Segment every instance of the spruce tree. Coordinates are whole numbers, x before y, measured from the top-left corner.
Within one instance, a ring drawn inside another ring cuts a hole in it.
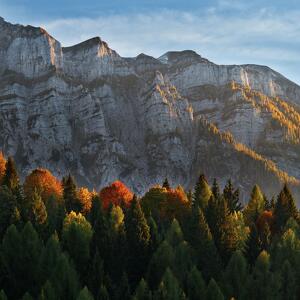
[[[217,178],[214,178],[211,190],[213,195],[216,199],[219,199],[221,195],[220,192],[220,188],[218,183],[216,179]]]
[[[55,291],[50,281],[48,279],[42,288],[40,295],[39,300],[56,300],[57,298],[57,294],[56,296]]]
[[[245,293],[245,286],[247,282],[248,278],[248,272],[249,272],[247,263],[243,255],[240,251],[236,251],[232,256],[225,270],[224,276],[227,295],[228,299],[234,298],[235,299],[244,299],[246,294]]]
[[[205,282],[200,271],[194,266],[190,272],[187,279],[187,293],[188,299],[192,300],[205,299],[206,299],[206,289]]]
[[[8,300],[8,299],[3,289],[0,291],[0,300]]]
[[[205,174],[201,174],[195,186],[193,196],[193,205],[198,206],[202,209],[205,210],[208,204],[210,198],[212,194],[212,192],[204,175]]]
[[[17,170],[13,159],[10,155],[10,157],[8,157],[5,168],[5,171],[2,182],[2,185],[7,186],[10,190],[15,191],[19,188],[20,184],[20,182]]]
[[[276,233],[282,233],[287,221],[290,219],[288,218],[293,218],[297,221],[299,221],[299,213],[295,203],[295,201],[289,189],[286,184],[285,184],[283,188],[279,194],[277,200],[274,210],[274,228]]]
[[[125,223],[127,242],[128,243],[129,257],[128,274],[131,284],[132,282],[134,287],[138,282],[144,273],[148,264],[149,255],[150,237],[150,229],[148,225],[145,217],[142,211],[140,204],[135,195],[130,207],[125,217]]]
[[[236,211],[241,211],[242,209],[242,204],[240,203],[239,196],[239,191],[238,189],[234,190],[231,180],[229,179],[226,184],[223,191],[223,195],[227,203],[229,211],[232,213]]]
[[[212,278],[209,282],[207,289],[207,295],[206,299],[209,300],[224,300],[224,296],[218,285],[214,279]]]
[[[149,289],[147,282],[142,278],[137,287],[135,291],[133,299],[136,300],[150,300],[152,299],[151,295],[151,291]]]
[[[246,258],[247,258],[248,262],[251,266],[253,266],[258,256],[261,252],[262,250],[262,246],[261,242],[257,229],[256,225],[253,224],[250,228],[250,232],[247,240],[246,241],[244,253]]]
[[[170,185],[167,178],[166,177],[163,183],[162,187],[168,189],[166,190],[170,190]]]
[[[63,196],[65,204],[66,209],[68,213],[72,211],[77,212],[81,212],[82,208],[82,204],[78,198],[77,193],[77,189],[76,184],[73,177],[69,174],[66,178],[63,179]]]
[[[157,293],[158,297],[156,298],[163,300],[182,300],[186,298],[184,293],[179,284],[178,281],[169,268],[168,267],[165,273],[159,286],[158,292]]]
[[[251,225],[251,223],[256,222],[257,217],[264,211],[265,207],[265,200],[261,191],[260,187],[257,185],[255,185],[252,190],[250,199],[247,205],[244,210],[244,215],[246,223],[246,224]]]
[[[76,300],[94,300],[94,297],[93,296],[86,286],[80,291],[80,292],[77,297]]]
[[[287,260],[286,259],[281,268],[282,288],[281,287],[282,295],[282,299],[289,300],[296,300],[299,290],[299,288],[297,284],[295,271],[293,269],[289,261]]]
[[[203,270],[203,275],[207,278],[214,276],[218,276],[221,267],[220,262],[220,258],[217,250],[209,227],[206,221],[204,214],[200,208],[193,209],[188,231],[189,233],[187,236],[189,242],[193,247],[196,251],[198,262],[199,269]]]

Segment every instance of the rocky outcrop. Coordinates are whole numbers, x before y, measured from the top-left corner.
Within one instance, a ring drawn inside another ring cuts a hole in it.
[[[169,52],[157,59],[143,54],[133,58],[123,58],[98,37],[65,49],[43,29],[29,26],[12,25],[0,18],[0,146],[6,155],[13,155],[24,174],[35,167],[47,167],[59,177],[71,171],[76,177],[78,182],[97,189],[118,178],[123,181],[137,192],[143,192],[150,184],[161,183],[166,175],[173,184],[183,183],[186,188],[191,188],[198,174],[203,171],[211,178],[216,177],[226,179],[230,177],[244,192],[248,192],[255,182],[263,184],[269,196],[279,190],[280,182],[288,181],[298,193],[300,173],[297,167],[300,161],[299,149],[300,137],[300,87],[267,67],[251,65],[235,66],[222,66],[214,64],[193,51]]]

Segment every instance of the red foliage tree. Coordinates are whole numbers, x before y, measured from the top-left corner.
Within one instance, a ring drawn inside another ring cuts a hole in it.
[[[52,174],[49,170],[39,168],[32,171],[26,178],[24,184],[24,192],[27,198],[31,198],[35,190],[40,194],[43,201],[46,202],[50,196],[54,196],[59,199],[62,195],[62,186],[60,181],[55,177]]]
[[[112,204],[120,206],[124,205],[128,207],[133,197],[133,194],[131,190],[124,184],[120,181],[115,181],[110,185],[102,189],[99,194],[100,198],[101,199],[103,204],[103,208],[106,209]]]

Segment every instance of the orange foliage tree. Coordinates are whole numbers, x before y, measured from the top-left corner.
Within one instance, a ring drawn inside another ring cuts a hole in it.
[[[32,171],[26,178],[24,184],[24,192],[26,197],[31,198],[35,190],[41,195],[42,200],[46,203],[50,196],[53,196],[59,199],[62,195],[62,186],[60,181],[55,177],[52,174],[49,170],[39,168]]]
[[[101,200],[102,200],[104,210],[105,209],[107,209],[110,205],[111,204],[120,206],[124,205],[128,207],[133,197],[133,193],[132,192],[125,184],[120,181],[115,181],[110,185],[102,189],[99,194]]]
[[[2,180],[5,172],[5,168],[6,162],[5,158],[2,152],[0,150],[0,184]]]
[[[83,187],[80,187],[77,192],[77,196],[82,206],[82,213],[86,214],[87,213],[90,211],[92,204],[92,198],[95,194],[95,192],[90,192],[87,188]]]

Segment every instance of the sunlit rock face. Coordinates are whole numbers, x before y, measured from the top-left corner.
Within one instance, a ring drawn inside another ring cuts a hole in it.
[[[31,168],[46,167],[59,177],[69,172],[75,175],[78,183],[96,189],[117,179],[122,180],[137,193],[142,193],[152,184],[161,183],[166,176],[173,185],[183,184],[187,189],[191,188],[200,172],[205,172],[210,180],[214,177],[220,178],[221,185],[229,176],[245,195],[256,182],[263,184],[268,195],[277,192],[282,181],[288,181],[298,193],[300,153],[299,149],[300,135],[300,87],[267,67],[251,65],[235,66],[220,66],[211,62],[192,51],[169,52],[157,59],[142,53],[134,58],[123,58],[99,38],[94,38],[72,47],[64,48],[43,29],[29,26],[12,25],[0,18],[0,146],[6,155],[14,155],[24,177]]]

